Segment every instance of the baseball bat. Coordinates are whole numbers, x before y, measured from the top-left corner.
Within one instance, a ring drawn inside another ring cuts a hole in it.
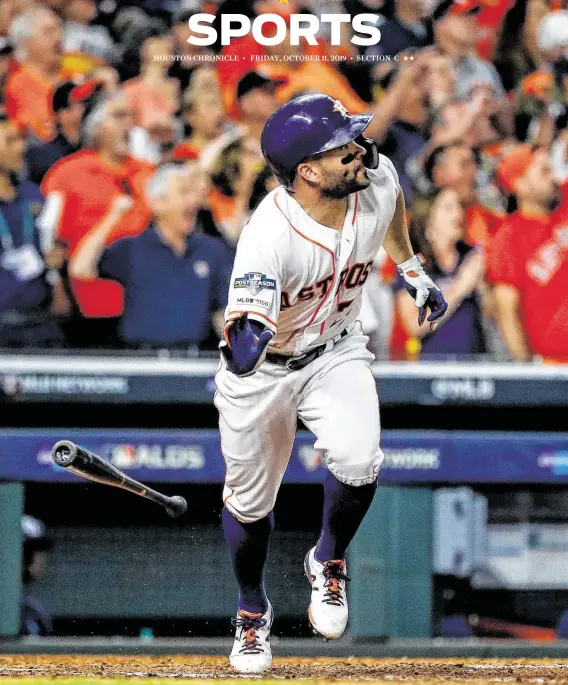
[[[169,515],[174,518],[179,517],[187,511],[187,502],[183,497],[179,496],[170,497],[156,491],[133,479],[99,456],[86,450],[70,441],[64,440],[56,443],[52,448],[51,455],[55,464],[66,469],[74,474],[92,481],[123,489],[152,501],[164,507]]]

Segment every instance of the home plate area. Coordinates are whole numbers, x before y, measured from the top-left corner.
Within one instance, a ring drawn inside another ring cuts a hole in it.
[[[272,669],[263,676],[244,677],[234,674],[225,657],[181,656],[156,657],[144,656],[129,657],[111,656],[95,656],[9,655],[0,657],[0,684],[5,685],[9,683],[40,685],[54,680],[61,685],[134,682],[154,683],[174,681],[241,680],[271,682],[292,679],[304,683],[347,682],[352,683],[363,682],[390,683],[401,681],[420,684],[465,683],[472,685],[509,682],[522,683],[555,684],[568,683],[568,660],[534,659],[502,660],[458,659],[416,659],[324,658],[276,658]]]

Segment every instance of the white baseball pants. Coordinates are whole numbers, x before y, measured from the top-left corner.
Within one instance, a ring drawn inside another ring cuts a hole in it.
[[[290,458],[295,436],[298,416],[316,437],[315,448],[321,451],[328,468],[336,478],[347,484],[356,486],[371,483],[377,478],[383,455],[380,446],[380,429],[379,406],[375,380],[370,366],[375,357],[366,348],[367,337],[361,333],[360,324],[356,323],[354,329],[331,349],[299,371],[290,371],[286,367],[265,362],[254,375],[242,379],[228,371],[223,358],[216,375],[215,403],[220,415],[221,446],[226,464],[226,477],[223,495],[225,505],[241,522],[250,523],[265,517],[274,507],[278,491]]]

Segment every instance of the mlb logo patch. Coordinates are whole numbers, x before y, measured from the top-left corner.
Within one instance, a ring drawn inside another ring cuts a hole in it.
[[[260,291],[265,289],[270,290],[276,290],[276,280],[267,278],[266,275],[259,272],[250,272],[240,278],[236,278],[234,284],[234,288],[246,288],[254,295],[258,294]]]

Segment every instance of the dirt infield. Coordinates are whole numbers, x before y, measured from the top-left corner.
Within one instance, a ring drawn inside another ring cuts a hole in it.
[[[395,681],[412,681],[415,685],[424,684],[438,685],[445,683],[475,685],[494,682],[503,682],[568,685],[568,661],[545,659],[541,660],[417,659],[364,659],[351,657],[344,659],[321,658],[315,659],[277,658],[271,671],[254,682],[266,682],[292,679],[305,682],[366,682],[391,683]],[[235,675],[228,665],[226,658],[194,656],[150,657],[20,655],[0,656],[0,681],[8,678],[31,683],[46,679],[80,679],[76,682],[97,683],[109,679],[143,682],[147,679],[182,682],[186,679],[213,680],[235,679]]]

